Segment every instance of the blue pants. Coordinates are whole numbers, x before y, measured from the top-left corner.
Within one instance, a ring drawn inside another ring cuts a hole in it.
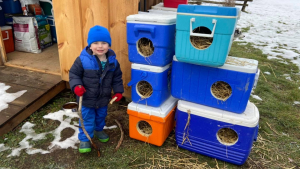
[[[102,131],[105,125],[105,119],[107,115],[107,106],[96,109],[94,108],[90,108],[82,106],[82,115],[84,126],[87,132],[92,139],[94,136],[94,130],[98,131]],[[78,136],[79,140],[84,142],[88,142],[89,140],[86,136],[81,128],[79,128],[79,132]],[[81,126],[81,123],[79,119],[79,126]]]

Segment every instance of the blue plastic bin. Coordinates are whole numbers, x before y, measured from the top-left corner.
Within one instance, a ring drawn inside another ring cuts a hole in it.
[[[258,61],[250,59],[241,58],[233,57],[229,56],[224,66],[218,68],[198,65],[181,62],[177,61],[175,56],[173,62],[172,67],[171,90],[172,96],[181,100],[184,100],[200,104],[225,110],[236,113],[243,113],[245,109],[250,96],[253,85],[254,85],[256,73],[258,69]],[[227,88],[227,93],[227,97],[223,97],[223,95],[219,95],[215,91],[223,88]]]
[[[175,54],[175,33],[176,15],[168,15],[154,14],[150,13],[146,14],[141,14],[131,15],[127,17],[127,37],[129,60],[130,62],[135,63],[156,66],[164,66],[172,62],[173,55]],[[139,47],[139,43],[144,40],[149,40],[143,42],[155,48],[154,49],[153,53],[147,53],[149,54],[142,53]]]
[[[195,5],[179,5],[177,13],[176,32],[176,50],[175,52],[178,60],[184,62],[195,64],[218,67],[223,65],[230,50],[235,29],[239,15],[239,9],[234,7],[201,6]],[[203,39],[206,38],[212,38],[212,44],[207,43],[208,46],[201,48],[195,48],[191,41],[190,37],[194,38],[195,37]],[[194,33],[193,30],[200,27],[200,33]]]
[[[259,123],[259,112],[257,108],[253,103],[249,102],[246,111],[242,114],[237,114],[193,103],[179,100],[177,110],[175,115],[176,121],[175,136],[177,145],[181,148],[231,163],[238,165],[244,164],[250,154],[253,143],[257,138]],[[231,141],[224,139],[224,135],[231,135]]]
[[[6,23],[5,18],[5,17],[3,9],[3,4],[4,3],[0,2],[0,26],[5,26],[5,21]]]
[[[22,13],[21,4],[19,0],[3,0],[3,3],[4,13],[9,14],[15,14]]]
[[[128,86],[131,86],[132,96],[132,101],[139,104],[142,104],[154,107],[159,107],[170,95],[170,90],[171,64],[161,67],[152,66],[139,64],[132,64],[131,73],[131,80],[128,84]],[[142,92],[140,92],[139,87],[141,83],[146,83],[151,85],[152,89],[149,90],[153,92],[146,95],[145,94],[144,96]]]
[[[53,42],[57,43],[57,38],[55,24],[54,18],[50,16],[47,16],[47,19],[50,26],[50,28],[52,39]]]

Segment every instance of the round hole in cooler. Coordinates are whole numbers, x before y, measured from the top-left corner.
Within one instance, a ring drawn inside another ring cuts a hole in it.
[[[136,90],[138,95],[142,98],[148,98],[152,95],[153,91],[153,89],[150,83],[146,81],[141,81],[137,83]]]
[[[190,41],[193,46],[197,49],[206,49],[212,44],[213,40],[213,38],[207,37],[190,36]],[[198,27],[193,30],[193,33],[210,34],[212,33],[211,30],[206,27],[201,27],[203,26],[199,27]]]
[[[214,83],[211,87],[211,92],[212,94],[215,98],[220,100],[225,101],[230,97],[232,93],[232,89],[230,85],[227,83],[223,81],[218,81]]]
[[[224,128],[220,129],[217,133],[217,138],[219,142],[225,145],[234,145],[238,140],[238,135],[233,129],[227,128]]]
[[[140,39],[139,39],[137,43],[137,47],[139,54],[145,57],[148,57],[152,55],[154,51],[154,47],[152,41],[150,39],[146,38],[142,38]]]
[[[142,135],[148,137],[152,134],[152,128],[150,124],[148,122],[144,121],[139,121],[137,124],[137,131]]]

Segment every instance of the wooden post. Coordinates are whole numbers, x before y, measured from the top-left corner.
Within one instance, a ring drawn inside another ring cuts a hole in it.
[[[245,12],[245,9],[247,5],[247,1],[249,0],[244,0],[244,5],[243,3],[242,11]]]

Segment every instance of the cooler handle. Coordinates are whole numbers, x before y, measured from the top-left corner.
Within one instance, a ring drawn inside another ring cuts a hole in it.
[[[195,18],[191,18],[190,21],[190,36],[206,37],[211,37],[211,39],[214,35],[215,30],[217,22],[217,20],[215,19],[212,20],[212,22],[214,25],[213,30],[211,34],[207,34],[197,33],[193,33],[192,27],[192,23],[195,22]]]
[[[135,25],[134,28],[135,37],[136,35],[137,37],[140,31],[150,32],[152,37],[153,38],[154,38],[155,32],[155,28],[154,26],[146,25]]]
[[[7,36],[7,38],[3,38],[3,42],[5,40],[9,40],[9,33],[10,32],[6,31],[5,32]]]
[[[128,86],[132,86],[133,84],[137,83],[142,80],[146,78],[148,74],[146,73],[148,72],[143,72],[139,75],[141,76],[139,77],[135,79],[134,79],[127,84]]]

